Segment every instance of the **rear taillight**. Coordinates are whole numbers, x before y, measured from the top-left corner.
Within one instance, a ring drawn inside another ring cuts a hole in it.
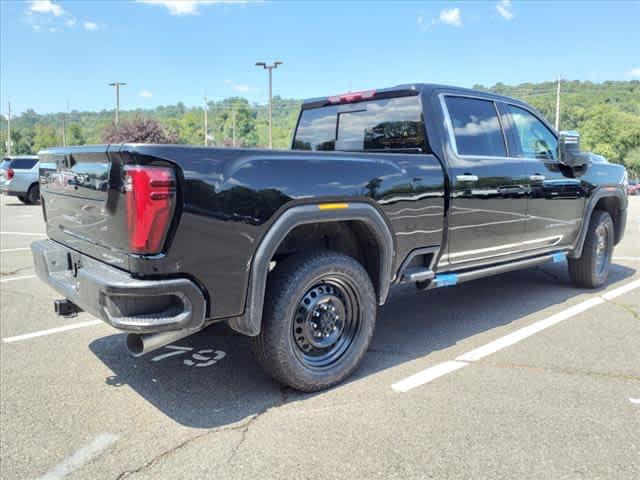
[[[365,100],[373,99],[377,91],[373,90],[366,90],[368,91],[353,92],[332,96],[328,97],[328,102],[332,104],[347,103]]]
[[[9,168],[6,173],[6,176],[7,180],[11,180],[14,176],[14,170],[11,168]]]
[[[155,254],[161,251],[171,220],[175,206],[175,177],[172,168],[152,166],[126,166],[124,170],[124,187],[126,200],[127,222],[130,249],[133,253],[146,254]]]

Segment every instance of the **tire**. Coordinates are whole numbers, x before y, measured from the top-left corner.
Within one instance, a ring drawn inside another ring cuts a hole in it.
[[[25,204],[29,204],[30,203],[27,198],[27,197],[22,195],[18,195],[17,197],[21,202]]]
[[[40,200],[39,188],[39,184],[36,183],[31,185],[27,193],[26,199],[29,204],[38,204]]]
[[[361,264],[351,257],[332,251],[321,251],[306,254],[294,255],[283,260],[269,276],[266,292],[261,333],[250,341],[257,361],[268,374],[281,383],[301,391],[310,392],[328,388],[347,378],[360,364],[370,343],[374,330],[377,311],[376,295],[368,274]]]
[[[591,217],[581,257],[577,259],[568,259],[569,274],[574,284],[580,287],[589,288],[596,288],[601,286],[606,282],[610,267],[614,243],[614,226],[611,217],[607,212],[600,210],[595,210]]]

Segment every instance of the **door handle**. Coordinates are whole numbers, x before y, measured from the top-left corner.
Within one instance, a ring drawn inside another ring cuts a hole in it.
[[[529,180],[533,182],[540,182],[544,181],[546,177],[543,175],[537,174],[533,174],[529,176]]]
[[[477,182],[479,179],[477,175],[467,174],[456,175],[456,180],[459,182]]]

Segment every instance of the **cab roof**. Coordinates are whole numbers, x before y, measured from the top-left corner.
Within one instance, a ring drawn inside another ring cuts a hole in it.
[[[340,103],[348,103],[376,98],[389,98],[393,97],[418,95],[429,96],[435,91],[439,92],[443,91],[465,95],[476,96],[481,96],[487,98],[491,98],[495,100],[522,103],[521,101],[510,97],[489,92],[466,88],[448,85],[425,83],[413,83],[411,84],[403,84],[387,88],[345,93],[333,96],[312,98],[304,100],[302,104],[302,109],[315,108]],[[366,95],[366,98],[361,95]]]

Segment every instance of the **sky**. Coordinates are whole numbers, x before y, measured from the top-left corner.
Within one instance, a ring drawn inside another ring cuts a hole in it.
[[[267,73],[254,65],[256,61],[284,62],[273,74],[274,94],[289,98],[308,98],[415,82],[434,82],[470,87],[475,84],[536,82],[561,78],[595,81],[640,79],[640,1],[546,2],[496,0],[459,2],[292,2],[244,2],[205,0],[92,0],[42,0],[34,1],[0,0],[0,110],[6,114],[8,100],[17,114],[31,107],[40,113],[64,111],[68,102],[72,110],[113,109],[114,93],[108,82],[127,82],[121,91],[121,109],[147,108],[180,102],[201,106],[205,91],[212,101],[240,94],[253,102],[264,103],[268,100]]]

